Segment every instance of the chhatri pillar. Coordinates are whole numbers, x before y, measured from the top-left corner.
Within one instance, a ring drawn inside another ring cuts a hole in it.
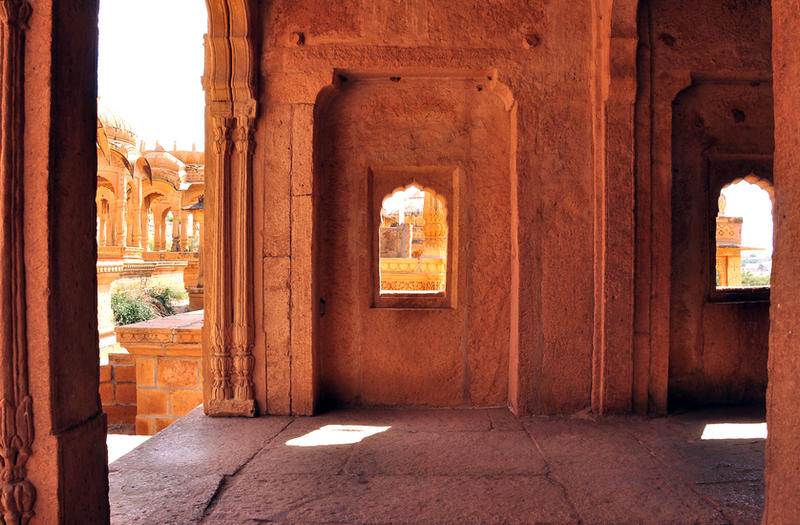
[[[197,252],[197,260],[190,262],[184,272],[184,280],[189,298],[189,311],[203,309],[204,286],[203,279],[203,237],[201,228],[204,204],[204,200],[201,195],[199,202],[184,208],[187,217],[191,212],[192,218],[192,229],[197,229],[200,235]]]
[[[157,214],[154,213],[153,218],[153,251],[160,251],[161,235],[161,222]]]
[[[141,206],[137,204],[131,212],[132,218],[131,222],[133,231],[132,236],[132,246],[135,247],[146,248],[142,241],[142,210]]]
[[[114,233],[113,246],[125,246],[127,243],[127,229],[125,213],[125,199],[118,199],[114,211]]]
[[[139,211],[139,229],[141,238],[140,245],[144,251],[148,251],[149,247],[148,217],[148,208],[141,204]]]
[[[185,209],[180,211],[180,229],[178,249],[175,251],[184,251],[187,249],[188,229],[188,219],[189,213]]]

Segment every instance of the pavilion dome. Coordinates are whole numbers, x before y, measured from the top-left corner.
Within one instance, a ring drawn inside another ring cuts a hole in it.
[[[120,114],[109,107],[98,96],[97,105],[98,117],[103,125],[108,139],[127,143],[136,147],[138,140],[136,135],[132,128],[124,118]]]
[[[185,168],[185,164],[169,152],[164,151],[162,148],[158,150],[148,151],[144,154],[153,169],[157,168],[175,172],[176,174]]]

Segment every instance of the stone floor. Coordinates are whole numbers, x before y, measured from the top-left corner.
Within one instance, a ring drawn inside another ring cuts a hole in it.
[[[229,523],[233,524],[290,523],[759,523],[763,500],[763,438],[701,440],[707,423],[751,423],[763,421],[763,414],[726,411],[691,412],[658,419],[631,417],[597,419],[588,417],[516,419],[505,409],[445,410],[340,410],[312,418],[269,417],[253,419],[206,419],[198,409],[109,466],[112,523]],[[752,431],[749,426],[719,428]]]

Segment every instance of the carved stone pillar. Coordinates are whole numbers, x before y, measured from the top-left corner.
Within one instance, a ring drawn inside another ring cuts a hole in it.
[[[180,229],[178,251],[185,251],[189,245],[187,243],[189,226],[188,225],[188,217],[189,215],[187,211],[181,209],[180,216]]]
[[[162,221],[156,213],[154,216],[154,244],[153,251],[158,251],[162,250],[163,231],[162,226]]]
[[[104,246],[113,246],[114,230],[114,225],[110,211],[104,217]]]
[[[125,246],[127,243],[127,232],[125,212],[125,198],[117,200],[114,212],[114,227],[115,233],[113,245],[116,246]]]
[[[145,251],[149,251],[149,229],[148,212],[148,208],[143,205],[140,208],[140,226],[141,240],[140,245]]]
[[[132,236],[132,247],[146,247],[142,241],[142,209],[139,197],[136,202],[131,204],[132,208],[131,213],[131,226],[133,231]]]
[[[181,251],[181,248],[179,228],[177,224],[177,219],[174,219],[172,225],[172,240],[169,246],[169,251],[177,252]]]
[[[98,219],[97,245],[100,247],[105,246],[105,219],[101,216],[99,216]]]
[[[162,217],[159,223],[159,251],[167,251],[167,243],[168,241],[166,231],[166,218]]]
[[[96,200],[97,216],[97,243],[98,247],[105,246],[106,234],[105,227],[106,229],[105,219],[103,211],[103,200]]]
[[[206,166],[206,210],[204,258],[206,283],[204,364],[210,378],[210,388],[204,390],[204,408],[208,415],[232,415],[255,416],[255,406],[253,376],[254,360],[252,352],[254,337],[252,181],[253,128],[256,114],[256,102],[254,87],[257,62],[255,58],[250,30],[253,9],[248,0],[229,0],[223,3],[209,2],[209,30],[206,42],[206,75],[203,82],[207,97],[207,124],[213,131],[214,142],[208,143],[207,151],[212,150]]]
[[[230,380],[232,360],[229,344],[229,329],[228,306],[231,292],[225,247],[230,244],[227,237],[225,224],[228,220],[228,186],[230,146],[230,137],[229,120],[223,115],[213,116],[215,143],[215,160],[212,173],[207,169],[206,185],[216,197],[213,212],[214,227],[209,231],[210,241],[209,245],[213,256],[208,258],[209,272],[213,277],[210,286],[213,299],[207,307],[210,311],[206,323],[210,324],[210,336],[211,354],[210,358],[211,380],[211,392],[210,399],[206,404],[209,415],[227,415],[226,402],[232,398],[232,388]]]
[[[234,178],[232,200],[234,204],[233,209],[238,225],[234,232],[234,238],[236,259],[232,274],[234,278],[233,287],[234,294],[233,345],[234,367],[234,399],[243,403],[254,400],[254,386],[252,378],[254,363],[253,351],[254,331],[253,321],[252,236],[252,206],[250,202],[252,191],[253,120],[249,114],[237,116],[236,122],[237,126],[235,142],[235,148],[232,165],[237,169],[231,171]]]
[[[27,524],[33,516],[37,490],[27,478],[27,461],[32,452],[34,436],[32,405],[28,382],[28,360],[24,254],[24,208],[23,191],[24,169],[24,59],[25,32],[31,12],[30,4],[24,0],[0,0],[0,25],[2,29],[0,101],[0,260],[0,410],[0,511],[5,524]]]
[[[196,210],[193,214],[193,229],[196,226],[198,234],[198,273],[197,288],[203,288],[204,284],[204,263],[203,259],[204,255],[203,236],[204,238],[203,229],[203,210]]]

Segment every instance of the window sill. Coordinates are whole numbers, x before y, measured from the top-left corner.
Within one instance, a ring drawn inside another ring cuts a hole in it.
[[[770,286],[762,286],[760,287],[734,287],[718,288],[711,291],[709,301],[713,303],[750,303],[763,302],[768,303],[770,299]]]

